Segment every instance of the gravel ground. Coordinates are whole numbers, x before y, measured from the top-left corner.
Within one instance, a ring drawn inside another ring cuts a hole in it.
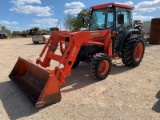
[[[160,46],[156,45],[146,44],[146,48],[144,58],[142,62],[138,67],[134,68],[130,68],[123,65],[120,59],[113,61],[113,67],[111,72],[107,79],[99,82],[92,80],[88,74],[87,64],[81,63],[78,68],[72,70],[72,75],[66,79],[66,83],[61,89],[62,96],[62,100],[58,103],[44,108],[38,109],[33,106],[28,98],[24,93],[20,91],[18,87],[8,78],[8,76],[16,62],[19,55],[20,56],[35,61],[38,56],[44,45],[44,44],[36,45],[32,44],[31,38],[20,38],[18,39],[14,39],[0,40],[0,57],[1,55],[0,64],[0,116],[1,120],[5,120],[9,119],[16,120],[14,119],[27,120],[34,119],[41,120],[45,119],[52,120],[86,120],[160,120],[160,91]]]

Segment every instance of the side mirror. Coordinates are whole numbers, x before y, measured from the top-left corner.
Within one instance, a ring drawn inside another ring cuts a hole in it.
[[[117,15],[118,23],[119,24],[124,24],[124,15],[123,14],[119,14]]]

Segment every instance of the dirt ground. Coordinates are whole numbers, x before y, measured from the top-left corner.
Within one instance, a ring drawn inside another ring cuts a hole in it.
[[[66,84],[61,88],[62,98],[61,102],[44,108],[38,109],[34,107],[26,95],[8,78],[8,76],[16,62],[19,55],[20,56],[35,61],[38,56],[44,45],[45,44],[40,44],[36,45],[32,44],[31,38],[21,38],[15,39],[0,40],[0,116],[1,120],[5,120],[9,119],[16,120],[14,119],[27,120],[33,119],[42,120],[97,120],[160,120],[160,45],[156,45],[146,44],[146,48],[144,58],[142,62],[138,67],[134,68],[130,68],[123,65],[120,59],[118,60],[113,60],[113,65],[112,70],[110,74],[107,79],[98,82],[91,79],[88,73],[87,65],[85,63],[81,63],[78,68],[72,70],[72,75],[66,79]]]

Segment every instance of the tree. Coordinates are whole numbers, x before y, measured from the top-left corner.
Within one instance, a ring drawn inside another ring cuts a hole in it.
[[[11,31],[4,26],[1,26],[1,30],[6,33],[8,34],[6,35],[11,35]]]
[[[88,28],[89,23],[90,19],[89,16],[90,18],[90,9],[84,9],[79,13],[78,14],[76,17],[72,15],[68,14],[67,15],[65,18],[65,20],[64,25],[66,29],[73,30],[80,30],[82,27],[87,28]],[[83,24],[82,19],[84,19],[84,27]]]
[[[12,34],[16,35],[17,34],[21,34],[21,32],[19,31],[13,31]]]
[[[74,25],[73,23],[74,30],[78,30],[82,28],[82,27],[87,28],[88,28],[88,27],[90,20],[90,9],[84,9],[79,13],[78,14],[74,22],[73,21]],[[84,19],[84,26],[83,26],[82,22],[83,24],[82,20]]]
[[[73,25],[75,18],[73,15],[67,14],[65,18],[64,23],[65,28],[69,30],[73,30]]]

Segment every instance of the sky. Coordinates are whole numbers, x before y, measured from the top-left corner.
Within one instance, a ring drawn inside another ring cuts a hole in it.
[[[58,27],[62,28],[60,29],[65,29],[63,25],[66,14],[71,14],[75,16],[79,13],[82,9],[89,8],[92,6],[108,3],[114,1],[112,0],[78,0],[80,1],[72,0],[7,0],[1,0],[0,5],[0,26],[5,26],[9,29],[13,31],[17,31],[26,30],[35,27],[39,27],[42,29],[48,29],[51,27],[55,27],[60,19],[60,23]],[[158,17],[160,17],[160,0],[128,0],[130,1],[124,0],[117,0],[113,2],[117,2],[128,4],[135,6],[135,8],[133,12],[133,19],[136,19],[144,21],[149,21],[153,18]]]

